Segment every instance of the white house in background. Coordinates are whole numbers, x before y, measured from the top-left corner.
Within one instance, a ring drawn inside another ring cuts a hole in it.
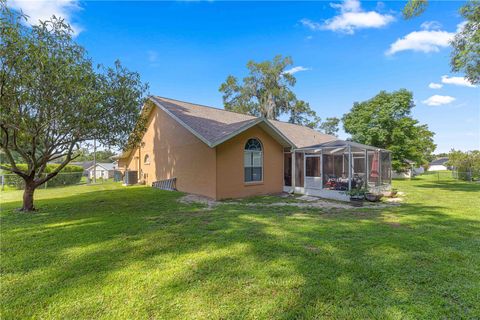
[[[101,179],[99,178],[106,179],[113,178],[114,174],[114,170],[117,168],[116,163],[97,163],[95,167],[93,165],[86,169],[87,170],[89,179],[93,179],[95,175],[97,179]]]
[[[446,163],[448,160],[448,158],[447,157],[443,157],[435,160],[430,163],[429,166],[428,171],[439,171],[448,170]]]
[[[422,167],[415,167],[415,162],[414,162],[410,160],[405,160],[405,161],[409,166],[409,167],[406,171],[402,172],[392,171],[392,178],[403,179],[409,179],[417,175],[425,173],[424,172],[424,168]]]

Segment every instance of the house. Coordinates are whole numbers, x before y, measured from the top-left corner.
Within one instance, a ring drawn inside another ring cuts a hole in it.
[[[408,168],[404,171],[397,171],[393,170],[392,174],[392,178],[401,179],[409,179],[418,175],[424,173],[424,168],[420,166],[418,167],[415,166],[415,162],[407,159],[405,162],[407,164]]]
[[[441,157],[443,158],[439,158],[431,162],[430,162],[429,166],[428,171],[442,171],[447,170],[449,169],[446,163],[448,162],[448,158],[446,157]]]
[[[94,162],[92,161],[84,161],[82,162],[71,162],[68,164],[72,165],[81,166],[84,170],[83,174],[84,176],[88,176],[88,169],[92,166]]]
[[[113,178],[115,169],[116,169],[116,163],[97,163],[96,166],[93,165],[86,169],[87,173],[87,176],[91,179],[93,179],[95,175],[97,179],[108,179]]]
[[[304,126],[242,114],[162,97],[150,97],[143,110],[148,117],[146,130],[138,148],[124,151],[119,157],[118,164],[120,170],[137,171],[139,181],[150,185],[155,181],[176,178],[176,186],[179,191],[202,195],[215,199],[235,198],[283,192],[296,192],[342,200],[348,199],[344,192],[349,189],[363,186],[377,189],[386,188],[390,185],[391,171],[389,151],[348,141],[343,141],[333,136],[323,134]]]

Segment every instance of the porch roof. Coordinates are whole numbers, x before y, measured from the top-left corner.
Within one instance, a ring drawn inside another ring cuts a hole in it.
[[[388,150],[371,146],[350,141],[342,140],[338,139],[336,140],[330,141],[306,147],[296,149],[296,151],[309,151],[318,149],[335,148],[333,149],[340,148],[344,148],[349,146],[354,149],[358,149],[376,151],[378,151],[391,152]]]

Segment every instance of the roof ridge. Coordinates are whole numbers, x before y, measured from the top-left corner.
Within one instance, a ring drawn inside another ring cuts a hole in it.
[[[154,97],[162,99],[165,99],[189,104],[198,106],[212,109],[220,111],[232,113],[250,117],[257,118],[262,118],[264,117],[260,117],[233,111],[222,109],[215,107],[205,105],[177,99],[171,98],[156,95],[152,97]],[[274,121],[287,124],[305,128],[309,129],[323,135],[331,136],[337,138],[336,136],[327,134],[321,132],[304,125],[297,124],[288,122],[289,121],[283,121],[275,119],[269,119],[265,119],[269,121]]]
[[[212,109],[225,112],[237,114],[254,118],[262,118],[256,116],[242,113],[234,111],[227,110],[201,104],[191,102],[187,101],[170,98],[166,97],[158,96],[152,96],[156,98],[157,98],[170,100],[180,102],[198,106]]]

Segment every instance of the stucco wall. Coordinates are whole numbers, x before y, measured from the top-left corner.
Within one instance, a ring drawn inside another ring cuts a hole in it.
[[[202,195],[212,198],[216,198],[216,154],[215,149],[210,148],[159,108],[155,107],[151,112],[146,132],[143,138],[143,147],[133,150],[129,158],[125,161],[129,170],[139,170],[140,165],[141,179],[149,185],[154,181],[177,177],[177,190]],[[148,154],[150,159],[149,164],[144,164],[144,157]],[[120,166],[123,161],[118,161]]]
[[[283,188],[283,147],[260,127],[256,126],[248,130],[216,147],[217,151],[217,181],[216,185],[217,195],[217,199],[234,198],[265,194],[282,192]],[[246,141],[251,138],[256,138],[261,141],[263,148],[263,182],[259,183],[244,183],[244,148]]]

